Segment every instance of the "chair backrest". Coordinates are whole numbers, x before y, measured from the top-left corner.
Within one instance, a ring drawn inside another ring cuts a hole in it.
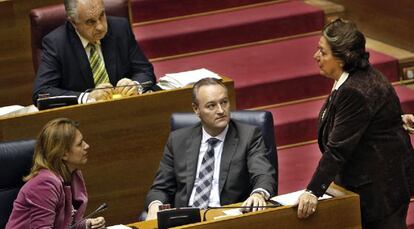
[[[273,117],[270,111],[255,111],[242,110],[231,112],[231,119],[247,124],[258,126],[261,130],[264,142],[267,149],[266,155],[278,174],[278,161],[276,145],[275,141],[274,126]],[[193,125],[201,121],[194,113],[173,113],[171,119],[171,131],[192,125]],[[279,177],[276,174],[276,179]]]
[[[22,180],[23,176],[28,174],[32,165],[32,160],[35,144],[35,140],[21,140],[23,141],[3,142],[0,143],[0,228],[4,228],[12,211],[14,199],[15,200],[20,189],[24,183]]]
[[[37,71],[42,51],[42,41],[43,37],[56,28],[61,25],[65,23],[66,19],[66,14],[64,4],[55,4],[57,5],[46,6],[38,8],[33,9],[30,11],[31,31],[31,36],[32,56],[33,66],[36,73]],[[131,22],[130,15],[129,0],[104,0],[105,8],[107,15],[113,16],[124,17],[128,18]]]

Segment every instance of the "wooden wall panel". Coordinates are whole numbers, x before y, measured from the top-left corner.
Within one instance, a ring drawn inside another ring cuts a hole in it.
[[[0,1],[0,106],[13,105],[11,104],[27,105],[31,104],[31,98],[32,84],[34,77],[34,73],[31,60],[30,29],[29,11],[33,8],[64,2],[61,0],[14,0]]]
[[[395,0],[391,1],[387,0],[330,0],[334,2],[341,4],[345,7],[348,18],[356,22],[365,35],[397,47],[409,50],[409,51],[414,52],[414,28],[413,24],[414,20],[414,0]]]
[[[0,118],[0,141],[10,141],[22,139],[35,139],[43,125],[54,118],[63,117],[70,118],[79,122],[81,131],[86,141],[90,146],[88,157],[88,162],[82,170],[84,175],[89,196],[88,213],[105,201],[109,207],[104,215],[109,225],[135,222],[139,214],[144,208],[144,199],[153,181],[168,136],[170,132],[170,117],[173,112],[192,112],[191,101],[191,87],[173,90],[156,92],[150,94],[130,97],[118,100],[71,106],[42,111],[10,118]],[[231,110],[235,109],[234,81],[225,78],[224,82],[228,89],[231,103]]]

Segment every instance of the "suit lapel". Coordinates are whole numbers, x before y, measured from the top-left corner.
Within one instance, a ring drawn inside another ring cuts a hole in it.
[[[234,154],[235,154],[237,146],[239,140],[237,131],[232,122],[229,123],[229,128],[225,139],[222,153],[221,158],[220,166],[219,179],[219,193],[221,194],[222,191],[227,178],[232,159]]]
[[[186,170],[187,178],[186,182],[187,196],[186,203],[188,203],[194,185],[195,179],[197,175],[197,167],[198,159],[201,143],[202,133],[201,128],[201,124],[195,127],[195,129],[194,134],[188,139],[186,144],[187,148],[186,153],[185,151],[186,159]]]
[[[66,22],[67,24],[68,33],[70,42],[71,42],[70,47],[72,47],[74,52],[76,56],[79,61],[79,67],[81,71],[82,77],[84,80],[88,88],[94,88],[94,84],[92,72],[88,58],[84,48],[82,45],[81,41],[72,25],[68,22]]]
[[[332,109],[333,105],[337,92],[335,89],[327,99],[324,106],[321,110],[319,117],[318,134],[318,139],[323,142],[324,145],[325,139],[324,134],[327,127],[327,123],[331,116],[335,114],[332,113],[334,112]]]
[[[108,28],[108,32],[105,37],[101,40],[101,45],[103,57],[104,57],[105,67],[107,71],[111,84],[115,86],[117,82],[117,78],[121,76],[116,76],[116,66],[117,68],[116,61],[116,55],[117,51],[116,44],[116,39],[112,34],[109,27]]]

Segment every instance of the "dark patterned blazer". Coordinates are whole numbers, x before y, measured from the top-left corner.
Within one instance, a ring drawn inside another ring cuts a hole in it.
[[[412,167],[414,154],[408,134],[402,127],[400,102],[393,87],[381,73],[371,67],[365,70],[361,70],[351,73],[346,81],[341,85],[339,89],[333,92],[321,110],[319,121],[318,136],[319,147],[323,155],[315,172],[307,188],[312,191],[318,196],[322,195],[333,180],[346,188],[359,194],[361,202],[362,221],[367,222],[379,219],[393,212],[400,206],[409,202],[410,194],[410,185],[414,176]]]
[[[35,105],[39,93],[47,93],[52,96],[61,95],[79,95],[86,90],[95,87],[92,72],[87,55],[82,45],[81,41],[71,23],[67,22],[51,32],[43,38],[42,45],[42,57],[34,84],[33,95],[33,101]],[[106,68],[111,84],[115,86],[119,80],[126,77],[139,82],[155,82],[155,77],[152,64],[147,59],[138,46],[127,19],[123,18],[107,16],[108,28],[108,32],[101,41],[101,46]]]
[[[256,127],[234,121],[230,121],[228,131],[224,142],[220,166],[219,179],[219,189],[221,205],[226,205],[243,201],[248,198],[253,189],[262,188],[268,191],[271,196],[276,195],[277,187],[274,169],[265,155],[266,150],[260,130]],[[171,133],[167,143],[153,184],[146,198],[146,208],[153,200],[159,200],[164,203],[169,203],[176,207],[187,207],[196,178],[197,164],[202,135],[202,127],[200,123],[195,126],[179,129]]]

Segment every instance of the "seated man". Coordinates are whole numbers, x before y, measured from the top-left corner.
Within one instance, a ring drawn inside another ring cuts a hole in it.
[[[201,120],[199,124],[174,131],[170,135],[153,184],[147,196],[145,205],[148,209],[147,220],[156,218],[160,204],[170,204],[174,207],[181,207],[192,206],[201,208],[214,207],[245,201],[243,206],[265,206],[268,198],[276,193],[277,187],[274,169],[265,155],[265,147],[260,130],[256,127],[240,123],[230,119],[229,109],[230,105],[227,89],[222,82],[211,78],[199,80],[193,87],[193,110]],[[253,207],[253,211],[259,210]]]
[[[137,94],[139,83],[148,85],[155,83],[155,77],[152,66],[137,45],[134,35],[126,18],[106,17],[103,0],[64,0],[67,17],[67,22],[44,37],[42,43],[43,52],[34,85],[33,96],[33,101],[35,105],[39,94],[46,94],[50,96],[65,95],[77,95],[79,103],[84,103],[90,100],[94,101],[110,99],[114,93],[127,96]],[[112,87],[114,85],[131,87],[120,87],[115,90],[109,89],[94,90],[88,93],[87,89]]]

